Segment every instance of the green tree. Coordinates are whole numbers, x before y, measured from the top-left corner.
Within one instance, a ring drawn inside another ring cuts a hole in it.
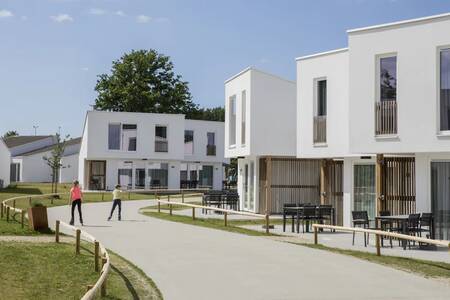
[[[11,131],[7,131],[3,136],[3,138],[6,138],[15,136],[19,136],[19,133],[15,130],[9,130]]]
[[[50,168],[52,173],[52,193],[57,193],[58,187],[58,177],[60,169],[64,167],[61,162],[65,149],[66,142],[69,137],[69,134],[62,140],[60,134],[56,133],[55,138],[56,136],[56,143],[53,148],[51,152],[49,157],[45,156],[44,155],[43,159],[47,164]]]
[[[186,115],[187,118],[190,119],[206,120],[213,121],[220,121],[224,122],[225,120],[225,111],[224,107],[217,107],[213,108],[199,108]]]
[[[94,109],[100,110],[134,112],[165,113],[182,113],[188,115],[197,110],[197,106],[192,101],[187,82],[182,80],[181,76],[174,73],[174,67],[169,57],[159,53],[154,50],[134,50],[130,53],[124,54],[120,59],[113,62],[111,74],[103,74],[99,75],[95,89],[98,95],[95,101]]]

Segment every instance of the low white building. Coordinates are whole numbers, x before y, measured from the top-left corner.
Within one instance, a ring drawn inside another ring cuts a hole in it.
[[[164,188],[175,189],[190,187],[207,187],[215,189],[222,189],[224,163],[228,163],[223,154],[224,122],[188,120],[181,114],[130,113],[124,112],[88,111],[86,115],[80,152],[78,177],[83,188],[91,190],[109,190],[119,183],[123,188],[136,189]]]
[[[319,201],[319,160],[305,160],[296,158],[296,83],[252,68],[247,68],[225,82],[225,157],[238,159],[238,190],[242,210],[263,213],[281,213],[284,204],[302,201],[314,202]]]
[[[11,155],[9,150],[1,137],[0,139],[0,189],[7,187],[10,183],[10,173]]]

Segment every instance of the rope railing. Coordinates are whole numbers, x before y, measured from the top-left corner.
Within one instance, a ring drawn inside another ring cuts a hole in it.
[[[450,241],[444,240],[437,240],[409,235],[392,232],[372,229],[368,229],[351,227],[347,227],[331,225],[321,224],[313,224],[314,234],[314,244],[318,244],[318,229],[331,229],[336,231],[349,232],[361,232],[365,234],[374,234],[376,237],[375,242],[377,256],[381,256],[381,244],[380,240],[382,236],[394,238],[402,240],[410,241],[438,246],[446,247],[450,250]]]

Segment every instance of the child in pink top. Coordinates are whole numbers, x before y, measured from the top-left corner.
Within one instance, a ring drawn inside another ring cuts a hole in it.
[[[81,210],[82,194],[79,184],[80,183],[76,180],[75,180],[71,189],[70,190],[71,210],[71,218],[70,225],[74,225],[74,215],[75,207],[77,207],[79,215],[79,219],[82,226],[83,224],[82,214]]]

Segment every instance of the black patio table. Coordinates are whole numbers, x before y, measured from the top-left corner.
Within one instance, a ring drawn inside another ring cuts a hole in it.
[[[293,212],[296,217],[297,233],[299,233],[299,231],[300,217],[304,210],[305,206],[296,206],[294,207],[288,206],[283,208],[283,231],[285,231],[286,217],[286,213],[289,212]],[[334,207],[331,207],[331,211],[332,211],[331,215],[332,221],[332,225],[335,225],[335,211]],[[320,206],[308,205],[308,207],[315,207],[317,219],[319,219],[319,215],[318,211]],[[315,219],[306,219],[306,232],[309,232],[309,221]],[[292,232],[294,232],[294,228],[292,225]]]
[[[386,221],[393,221],[398,223],[401,228],[401,233],[407,235],[408,235],[408,223],[409,215],[393,215],[389,216],[377,216],[375,217],[376,223],[376,228],[381,231],[381,221],[385,220]],[[403,249],[406,250],[407,242],[407,241],[403,239],[402,242]]]

